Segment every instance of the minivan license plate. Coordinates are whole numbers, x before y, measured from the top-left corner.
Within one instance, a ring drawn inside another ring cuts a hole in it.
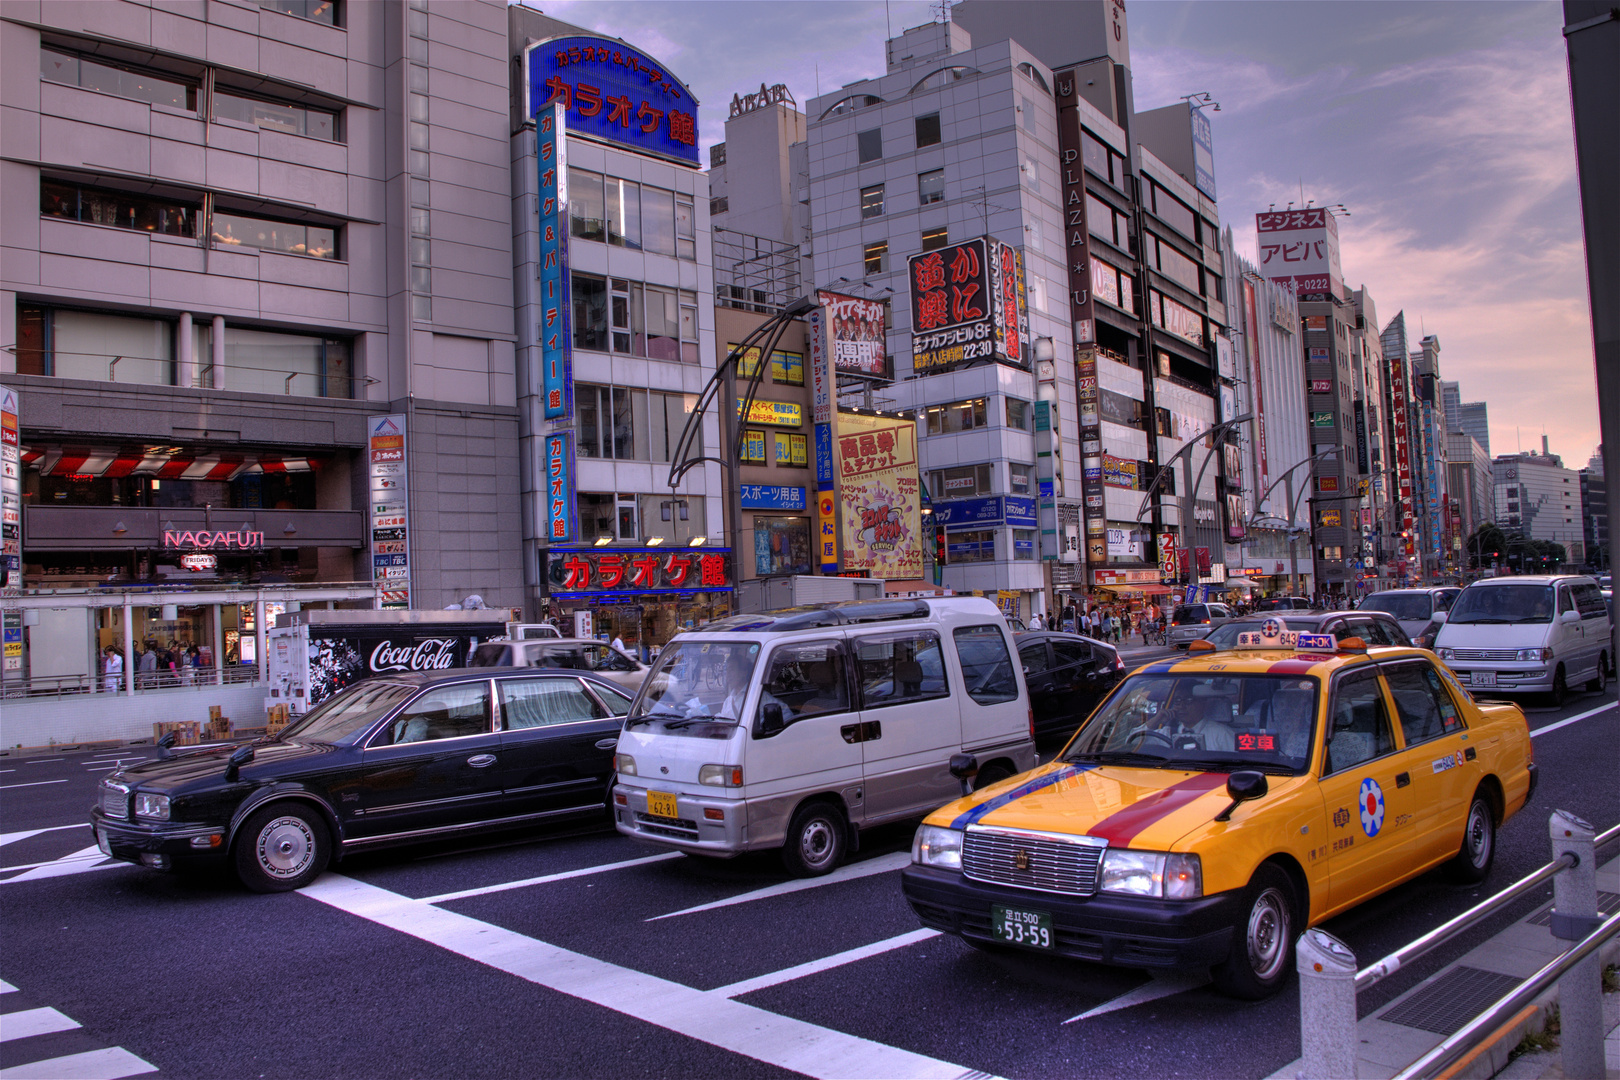
[[[1054,944],[1051,913],[1046,912],[991,906],[991,928],[993,936],[1001,941],[1033,948],[1051,950]]]
[[[1478,687],[1495,687],[1497,684],[1496,672],[1492,671],[1480,671],[1476,670],[1471,673],[1471,685]]]
[[[647,813],[652,816],[673,819],[678,819],[676,794],[650,791],[648,795]]]

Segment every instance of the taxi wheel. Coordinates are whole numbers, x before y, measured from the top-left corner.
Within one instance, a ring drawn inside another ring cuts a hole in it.
[[[790,823],[782,853],[783,861],[789,872],[798,877],[813,877],[827,874],[842,863],[845,849],[847,827],[841,814],[828,803],[812,803],[799,808]]]
[[[238,877],[252,891],[263,893],[290,891],[309,885],[326,867],[331,851],[325,824],[309,809],[283,803],[264,808],[251,816],[238,833],[234,857]]]
[[[1549,695],[1549,699],[1552,705],[1560,708],[1565,705],[1568,695],[1567,681],[1564,666],[1560,663],[1555,670],[1552,687]]]
[[[1495,818],[1491,804],[1483,793],[1476,793],[1471,804],[1460,849],[1446,869],[1450,878],[1460,883],[1474,884],[1486,880],[1493,865],[1495,849]]]
[[[1228,958],[1210,971],[1216,988],[1227,996],[1251,1000],[1263,999],[1276,992],[1291,973],[1298,906],[1293,885],[1287,874],[1274,865],[1265,864],[1257,869],[1246,891],[1242,911],[1235,925]]]
[[[1590,692],[1603,694],[1607,688],[1609,668],[1607,653],[1600,654],[1596,676],[1587,683],[1586,689]]]
[[[1012,771],[1003,766],[997,765],[992,765],[980,770],[975,779],[974,790],[978,791],[1013,776]]]

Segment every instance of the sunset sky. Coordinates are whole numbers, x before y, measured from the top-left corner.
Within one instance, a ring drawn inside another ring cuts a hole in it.
[[[1137,109],[1148,110],[1206,90],[1223,106],[1212,118],[1221,215],[1246,257],[1255,262],[1254,214],[1274,203],[1346,204],[1351,215],[1339,224],[1346,284],[1369,288],[1382,322],[1404,309],[1410,333],[1439,336],[1443,378],[1461,381],[1463,400],[1489,402],[1493,454],[1538,448],[1543,432],[1568,466],[1583,467],[1599,441],[1591,336],[1560,4],[1500,2],[1161,2],[1133,0],[1128,11]],[[534,5],[561,19],[632,41],[682,76],[699,99],[702,143],[720,142],[731,95],[784,81],[802,104],[817,93],[882,73],[885,37],[935,17],[931,5],[913,0],[565,0]]]

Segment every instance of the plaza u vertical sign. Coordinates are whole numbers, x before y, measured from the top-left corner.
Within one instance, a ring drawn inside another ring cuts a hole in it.
[[[383,608],[410,608],[410,586],[408,480],[408,452],[405,414],[368,416],[368,469],[370,488],[369,521],[374,582],[380,590],[379,600]]]
[[[542,107],[536,117],[538,181],[540,317],[538,332],[541,355],[544,418],[549,421],[567,421],[573,415],[573,387],[567,247],[568,240],[566,139],[563,130],[565,105],[559,102]]]
[[[9,600],[19,595],[22,583],[21,542],[21,515],[20,412],[17,391],[0,385],[0,552],[0,597]],[[22,670],[23,632],[21,611],[6,603],[0,613],[0,638],[3,642],[3,665],[0,669],[0,677],[19,677]]]

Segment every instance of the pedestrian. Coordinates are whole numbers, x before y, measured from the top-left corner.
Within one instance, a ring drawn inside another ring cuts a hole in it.
[[[1044,629],[1043,622],[1040,613],[1036,613],[1031,616],[1029,627],[1030,631],[1039,631]]]
[[[104,689],[108,692],[119,692],[122,688],[123,657],[113,646],[109,645],[104,650],[103,668],[104,678]]]
[[[625,647],[622,637],[623,636],[616,632],[611,642],[612,648],[620,652],[624,651]]]

